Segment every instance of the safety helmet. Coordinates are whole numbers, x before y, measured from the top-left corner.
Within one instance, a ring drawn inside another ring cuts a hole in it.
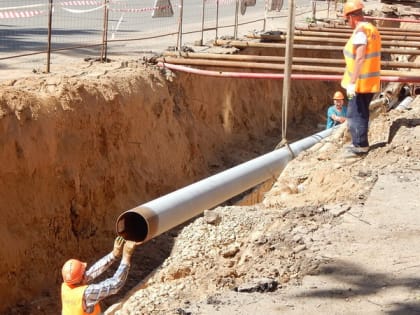
[[[340,91],[336,91],[333,96],[333,99],[336,100],[344,100],[344,96],[342,92]]]
[[[76,259],[68,259],[70,260],[66,261],[62,268],[62,273],[63,281],[68,284],[77,284],[81,282],[83,278],[87,264]]]
[[[361,10],[364,8],[364,4],[359,0],[348,0],[344,5],[344,16],[346,17],[351,13],[356,11]]]

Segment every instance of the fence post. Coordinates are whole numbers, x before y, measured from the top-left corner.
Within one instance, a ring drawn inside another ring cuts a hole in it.
[[[107,44],[108,24],[108,15],[109,17],[108,10],[108,6],[109,0],[104,0],[104,12],[103,25],[102,44],[101,54],[100,61],[103,62],[107,60]]]
[[[312,22],[316,22],[316,0],[311,0],[312,4]]]
[[[327,7],[327,18],[329,18],[330,10],[330,0],[328,0]]]
[[[50,73],[51,54],[51,46],[52,28],[52,18],[53,4],[53,0],[49,0],[49,8],[48,27],[48,37],[47,58],[46,73]]]
[[[204,39],[204,30],[205,14],[205,1],[207,0],[203,0],[202,3],[202,17],[201,34],[200,45],[203,45]]]
[[[268,2],[269,1],[265,0],[264,11],[264,17],[263,28],[263,32],[267,31],[266,30],[267,21],[268,17],[267,18],[268,10]]]
[[[180,53],[181,49],[182,43],[182,33],[183,15],[183,0],[180,0],[179,5],[180,12],[179,13],[179,17],[178,32],[177,45],[177,49]]]
[[[239,6],[239,1],[241,0],[236,0],[235,16],[234,31],[234,38],[236,41],[238,34],[238,22]]]
[[[216,33],[215,35],[217,41],[218,38],[218,30],[219,14],[219,0],[216,0]]]
[[[293,47],[295,24],[295,0],[289,0],[288,5],[288,25],[286,42],[285,57],[284,79],[283,83],[282,104],[282,143],[284,140],[287,144],[287,131],[288,109],[290,97],[289,98],[292,67],[293,55]]]

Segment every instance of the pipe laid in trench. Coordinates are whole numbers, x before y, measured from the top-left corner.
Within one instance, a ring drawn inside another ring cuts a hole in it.
[[[158,58],[158,61],[166,63],[188,65],[204,66],[219,67],[225,67],[254,69],[273,70],[284,70],[285,66],[284,64],[266,63],[247,62],[229,61],[219,60],[197,59],[182,58],[168,57]],[[295,71],[318,73],[320,74],[324,73],[334,73],[343,74],[344,70],[344,67],[310,66],[312,65],[301,65],[293,64],[291,68]],[[412,76],[414,73],[407,71],[404,72],[395,70],[381,70],[381,76],[394,76],[398,75],[403,76]]]
[[[254,47],[257,48],[272,48],[279,49],[287,47],[282,43],[266,43],[249,41],[231,40],[225,40],[217,39],[214,43],[215,46],[232,46],[240,48]],[[331,51],[342,51],[342,46],[313,45],[312,45],[294,44],[294,49],[312,50]],[[381,51],[383,53],[406,54],[413,55],[420,55],[420,50],[418,49],[389,48],[382,48]]]
[[[405,33],[405,31],[412,33],[420,33],[419,30],[413,29],[404,29],[397,27],[383,26],[379,26],[378,29],[380,32],[385,31],[393,32],[398,33]],[[323,26],[324,28],[331,29],[335,29],[346,30],[352,32],[353,32],[353,30],[349,25],[340,23],[335,23],[337,24],[327,24]],[[312,24],[307,26],[312,27]]]
[[[188,73],[206,76],[217,77],[231,78],[254,79],[260,79],[283,80],[285,75],[281,73],[277,73],[233,72],[226,72],[210,70],[205,70],[193,68],[182,65],[178,65],[159,62],[158,64],[159,66],[167,68],[171,70],[180,71]],[[293,80],[308,80],[337,81],[341,81],[342,75],[311,74],[302,74],[292,73],[291,78]],[[416,83],[420,83],[420,76],[381,76],[381,81],[386,82],[395,82]]]
[[[180,189],[122,213],[118,218],[116,224],[116,233],[128,240],[139,242],[145,242],[159,235],[196,216],[206,210],[214,207],[261,183],[278,176],[288,163],[298,154],[314,145],[331,134],[334,129],[328,129],[290,144],[290,150],[286,147],[271,152],[227,170]]]
[[[319,36],[306,36],[294,35],[294,39],[299,42],[307,42],[326,43],[334,45],[338,45],[343,46],[348,40],[348,38],[327,37],[327,38]],[[401,41],[395,40],[381,40],[382,47],[411,47],[416,48],[420,47],[420,42],[416,41],[411,42],[406,40]],[[287,34],[277,35],[275,38],[277,42],[284,42],[287,38]]]
[[[259,62],[263,62],[280,63],[285,61],[285,57],[273,56],[246,55],[234,54],[201,53],[180,52],[170,51],[166,51],[163,53],[164,57],[181,57],[191,59],[225,60],[240,61]],[[336,65],[344,66],[345,62],[343,58],[339,59],[330,59],[302,57],[293,57],[293,61],[295,64],[300,63],[309,63],[313,65],[331,64]],[[420,63],[412,62],[405,62],[385,61],[381,60],[381,67],[420,68]]]
[[[366,16],[365,16],[364,18],[368,20],[375,20],[392,21],[402,23],[420,23],[420,20],[414,19],[393,18],[385,17]]]
[[[325,31],[325,32],[316,31],[310,30],[295,30],[295,35],[308,36],[326,37],[339,38],[344,38],[348,39],[350,35],[348,33],[330,32]],[[420,35],[414,36],[407,35],[405,34],[393,35],[381,34],[381,39],[386,40],[397,40],[416,41],[420,41]],[[263,33],[259,35],[252,34],[250,35],[246,35],[246,37],[251,38],[260,38],[269,40],[274,39],[279,35],[271,34],[265,34]]]
[[[300,25],[295,27],[296,30],[305,30],[321,32],[330,32],[351,34],[354,30],[348,27],[328,26],[320,26],[304,25]],[[420,32],[417,30],[404,29],[390,28],[379,28],[380,34],[383,35],[383,34],[390,35],[403,35],[416,36],[416,37],[420,36]]]
[[[384,17],[374,16],[364,16],[364,19],[369,20],[388,21],[390,21],[402,23],[420,23],[420,20],[415,19],[397,18]],[[339,17],[343,18],[343,20],[345,19],[343,15],[339,16]]]

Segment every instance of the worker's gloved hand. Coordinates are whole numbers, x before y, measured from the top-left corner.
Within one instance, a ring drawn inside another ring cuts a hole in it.
[[[126,241],[124,245],[123,252],[123,259],[127,262],[129,262],[133,253],[135,249],[138,244],[139,243],[137,243],[133,241]]]
[[[338,117],[338,121],[341,123],[344,123],[346,120],[346,118],[344,117]]]
[[[348,84],[346,88],[347,95],[348,99],[350,99],[354,97],[355,95],[355,84]]]
[[[112,252],[115,257],[121,257],[123,250],[124,245],[126,241],[125,240],[123,237],[119,236],[118,236],[115,238],[113,250]]]

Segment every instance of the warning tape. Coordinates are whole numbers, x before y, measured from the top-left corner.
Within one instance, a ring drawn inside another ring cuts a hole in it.
[[[161,7],[157,7],[139,8],[122,8],[120,9],[112,8],[109,10],[115,12],[134,13],[138,13],[150,11],[159,10],[163,10],[171,8],[171,6],[163,6]]]
[[[103,4],[103,1],[87,0],[76,0],[74,1],[68,1],[60,2],[60,5],[65,6],[93,6],[93,5],[97,6]]]
[[[34,4],[32,5],[21,6],[11,7],[6,7],[0,8],[0,11],[4,11],[19,10],[31,8],[38,7],[43,7],[47,5],[48,4]]]
[[[92,12],[103,8],[104,6],[103,1],[89,0],[75,0],[71,1],[64,1],[60,3],[62,9],[66,11],[71,13],[80,14]],[[16,7],[0,8],[0,19],[30,18],[39,15],[45,14],[48,11],[37,10],[15,11],[18,10],[25,9],[34,7],[45,6],[45,4],[38,4],[34,5],[22,6]],[[114,12],[131,13],[137,13],[153,11],[158,10],[162,10],[171,9],[171,5],[167,6],[152,7],[140,8],[110,8],[109,10]],[[94,8],[83,10],[73,9],[63,7],[65,6],[94,6],[92,5],[99,6]],[[224,1],[233,1],[231,0],[221,0]],[[118,0],[112,2],[118,3]],[[4,10],[8,9],[8,11]]]
[[[68,1],[63,1],[59,3],[62,6],[91,6],[96,5],[94,6],[102,5],[104,4],[104,0],[72,0]],[[120,4],[126,1],[124,0],[109,0],[108,3],[111,4],[117,4],[122,5]]]
[[[47,13],[47,11],[33,10],[31,11],[8,11],[4,12],[0,11],[0,19],[7,19],[24,18],[28,18]]]
[[[62,8],[63,10],[71,13],[80,14],[93,12],[101,9],[105,6],[104,5],[94,8],[85,10],[71,9],[63,7]]]
[[[236,3],[236,0],[205,0],[206,3],[212,3],[216,4],[217,2],[221,5],[225,5],[232,4]]]

